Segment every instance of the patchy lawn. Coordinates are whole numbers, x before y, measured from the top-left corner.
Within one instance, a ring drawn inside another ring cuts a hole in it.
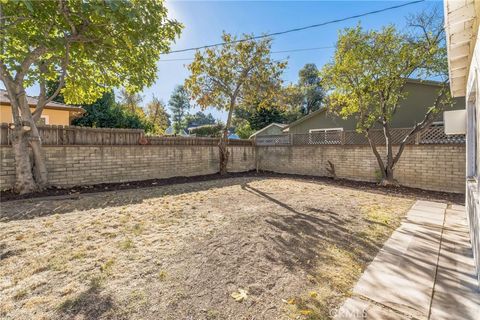
[[[413,203],[413,199],[401,198],[334,186],[319,182],[286,178],[262,178],[248,177],[132,190],[83,195],[77,200],[25,200],[2,203],[0,218],[0,317],[8,319],[327,319],[330,311],[341,304],[364,269]]]

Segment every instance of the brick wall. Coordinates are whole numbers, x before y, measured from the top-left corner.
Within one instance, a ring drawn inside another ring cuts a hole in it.
[[[126,146],[45,146],[50,183],[57,186],[67,186],[108,182],[122,182],[147,179],[210,174],[218,172],[219,166],[218,146],[180,145],[128,145]],[[338,177],[355,180],[376,181],[377,162],[368,146],[311,145],[309,146],[268,146],[255,148],[250,146],[229,146],[230,156],[228,166],[230,172],[239,172],[257,169],[285,173],[327,176],[326,166],[328,160],[333,161]],[[403,185],[425,189],[452,192],[465,192],[465,145],[408,145],[395,171],[395,176]],[[15,177],[13,153],[10,146],[1,146],[0,151],[0,189],[9,189],[13,185]]]
[[[44,146],[50,183],[56,186],[68,186],[109,182],[121,182],[159,178],[165,178],[177,176],[191,176],[217,173],[219,169],[219,155],[217,146],[173,145],[159,145],[145,146],[129,145],[127,146]],[[255,168],[255,149],[250,146],[229,146],[230,156],[228,168],[231,172],[247,171]],[[0,173],[0,189],[10,189],[14,183],[15,175],[13,154],[11,148],[3,145],[0,149],[1,168]]]
[[[371,181],[376,181],[378,166],[375,158],[369,146],[312,145],[308,146],[273,146],[257,147],[258,169],[283,173],[328,176],[326,168],[328,159],[334,164],[338,177],[354,180]],[[407,145],[395,171],[396,178],[402,185],[430,190],[465,193],[465,145]],[[380,148],[380,154],[384,154],[384,149]]]

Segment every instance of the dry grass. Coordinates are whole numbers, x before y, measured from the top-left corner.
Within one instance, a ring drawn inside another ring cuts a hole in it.
[[[49,201],[28,200],[4,203],[1,208],[0,223],[0,317],[8,319],[186,319],[312,319],[328,319],[330,310],[338,306],[350,293],[354,283],[412,204],[414,200],[381,195],[302,180],[284,179],[235,178],[235,179],[135,190],[86,195],[77,200]],[[230,296],[240,289],[246,290],[248,296],[241,303]]]

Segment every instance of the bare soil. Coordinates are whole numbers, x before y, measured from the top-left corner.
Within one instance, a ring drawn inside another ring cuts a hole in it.
[[[156,186],[168,186],[174,184],[190,183],[223,179],[227,179],[243,177],[288,178],[292,178],[303,179],[328,183],[333,185],[365,190],[383,194],[418,198],[443,201],[446,200],[450,202],[463,205],[465,201],[464,194],[433,191],[401,186],[382,186],[374,182],[356,181],[344,179],[334,179],[330,177],[306,175],[288,174],[278,173],[267,171],[250,171],[246,172],[229,173],[220,175],[219,173],[214,174],[185,177],[175,177],[159,179],[154,179],[134,181],[118,183],[106,183],[91,185],[74,186],[66,188],[58,187],[50,187],[38,192],[20,195],[10,190],[6,190],[0,191],[0,202],[25,199],[52,197],[65,198],[67,197],[74,198],[81,194],[90,193],[107,192],[119,190],[125,190],[146,188],[150,188]]]
[[[0,318],[11,319],[328,319],[330,314],[350,293],[353,285],[416,199],[412,196],[383,194],[372,190],[341,186],[322,181],[270,176],[250,176],[129,190],[124,190],[80,195],[78,199],[33,199],[2,202],[0,213]]]

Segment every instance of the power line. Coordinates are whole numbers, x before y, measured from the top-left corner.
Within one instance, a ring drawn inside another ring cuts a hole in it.
[[[294,49],[277,51],[272,51],[271,54],[285,53],[294,52],[310,51],[317,50],[329,49],[336,48],[333,46],[325,46],[321,47],[303,48],[298,49]],[[193,58],[175,58],[171,59],[162,59],[158,60],[161,62],[178,61],[192,61],[195,59]]]
[[[392,10],[408,6],[426,1],[424,0],[418,0],[410,2],[381,9],[371,11],[347,17],[328,21],[320,23],[297,28],[266,34],[254,36],[247,39],[240,39],[228,42],[224,42],[202,46],[183,49],[177,50],[173,50],[164,54],[178,53],[203,49],[220,46],[227,44],[230,44],[243,42],[286,34],[305,30],[320,27],[327,25],[345,21],[362,17],[383,12]]]

